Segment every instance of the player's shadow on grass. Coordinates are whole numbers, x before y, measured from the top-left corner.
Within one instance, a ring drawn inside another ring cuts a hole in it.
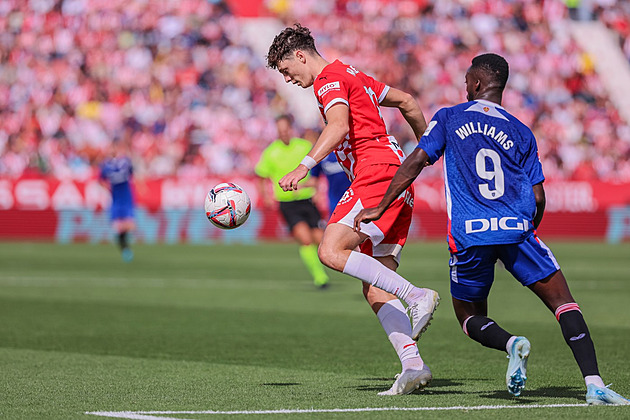
[[[462,382],[455,381],[448,379],[434,379],[425,390],[418,390],[413,393],[420,394],[431,394],[435,395],[440,394],[450,394],[461,393],[460,391],[452,390],[434,390],[438,388],[456,386],[462,386]],[[357,387],[346,387],[349,388],[354,388],[358,391],[380,392],[389,389],[395,378],[361,378],[365,381],[376,382],[386,382],[382,385],[361,385]]]
[[[293,386],[302,385],[301,383],[287,382],[277,382],[273,383],[263,383],[260,385],[267,386],[273,386],[280,387]]]
[[[572,398],[582,402],[585,393],[581,388],[573,387],[559,387],[545,387],[533,389],[525,389],[521,397],[514,397],[505,390],[498,390],[491,393],[480,394],[480,398],[513,400],[520,404],[535,403],[539,401],[532,399],[535,398]]]

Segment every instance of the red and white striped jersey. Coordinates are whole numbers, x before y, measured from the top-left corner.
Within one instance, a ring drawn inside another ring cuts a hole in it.
[[[339,103],[345,104],[349,109],[349,133],[335,151],[338,160],[351,180],[360,169],[366,166],[376,164],[389,164],[400,165],[404,158],[404,154],[393,136],[388,135],[386,125],[382,117],[379,106],[389,91],[389,86],[384,84],[346,64],[337,60],[327,66],[317,77],[313,85],[318,104],[323,117],[326,123],[326,111],[332,106]]]

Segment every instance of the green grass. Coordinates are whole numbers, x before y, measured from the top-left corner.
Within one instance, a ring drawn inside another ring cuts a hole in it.
[[[480,346],[461,333],[449,301],[447,253],[444,243],[410,244],[405,248],[399,272],[416,284],[439,290],[443,300],[430,329],[420,341],[421,354],[434,373],[434,383],[422,393],[401,397],[378,397],[376,393],[389,387],[400,363],[361,293],[360,281],[333,272],[330,290],[315,291],[297,255],[297,246],[287,243],[252,246],[135,246],[136,258],[131,264],[123,263],[113,245],[72,245],[0,243],[0,417],[10,419],[98,419],[85,411],[168,411],[314,409],[385,407],[449,407],[453,406],[583,404],[585,388],[576,364],[554,318],[537,298],[500,268],[489,301],[489,314],[511,333],[528,336],[532,344],[527,387],[521,398],[511,398],[504,387],[506,355]],[[604,380],[623,396],[630,394],[630,244],[550,244],[589,323]],[[170,414],[162,417],[194,419],[298,419],[395,419],[630,418],[630,407],[573,407],[484,410],[232,415],[202,414]]]

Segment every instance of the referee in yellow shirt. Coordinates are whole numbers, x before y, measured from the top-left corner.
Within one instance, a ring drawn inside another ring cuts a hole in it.
[[[319,226],[322,217],[311,199],[315,193],[315,187],[302,187],[297,190],[285,192],[278,186],[278,181],[287,173],[297,166],[312,148],[312,144],[306,140],[292,136],[292,118],[288,115],[282,115],[276,119],[278,134],[278,139],[273,142],[264,150],[258,163],[254,169],[259,178],[259,188],[265,207],[270,206],[272,201],[266,192],[265,183],[266,178],[272,182],[275,200],[279,203],[280,210],[293,236],[300,245],[299,252],[301,258],[313,278],[314,284],[318,287],[323,288],[327,286],[329,279],[317,255],[317,247],[323,235],[323,231]],[[307,182],[310,177],[308,176],[301,182]]]

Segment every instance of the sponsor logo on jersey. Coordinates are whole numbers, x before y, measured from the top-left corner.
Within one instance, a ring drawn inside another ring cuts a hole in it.
[[[320,97],[324,95],[328,92],[332,90],[340,90],[340,83],[341,82],[337,81],[335,82],[327,83],[327,84],[323,86],[318,90],[317,95]]]
[[[470,219],[465,221],[465,226],[466,234],[485,232],[489,230],[494,231],[502,230],[505,231],[513,230],[522,231],[529,231],[529,221],[525,219],[518,223],[518,217],[511,217],[507,216],[499,218],[494,217],[489,219]]]

